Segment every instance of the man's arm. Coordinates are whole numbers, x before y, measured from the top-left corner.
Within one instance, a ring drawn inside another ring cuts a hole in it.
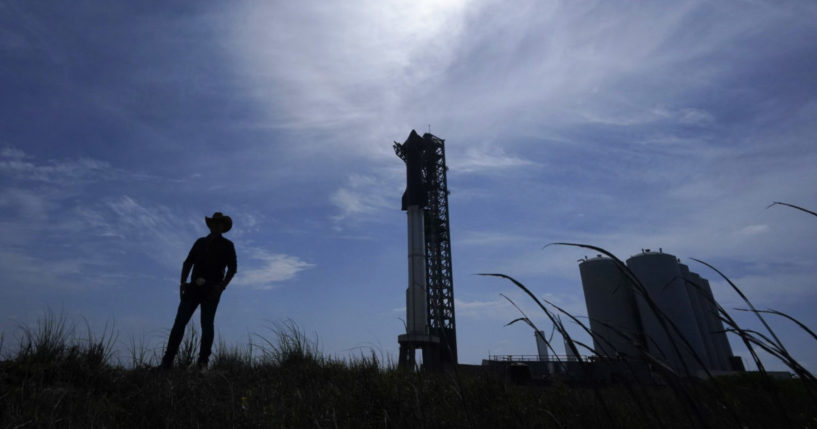
[[[181,284],[186,283],[187,278],[189,275],[193,265],[195,251],[196,251],[199,241],[197,240],[189,252],[187,257],[183,263],[181,275]]]
[[[229,243],[227,255],[228,259],[227,264],[227,272],[224,279],[222,283],[222,289],[225,289],[231,280],[237,272],[237,259],[235,251],[234,246],[231,241]]]

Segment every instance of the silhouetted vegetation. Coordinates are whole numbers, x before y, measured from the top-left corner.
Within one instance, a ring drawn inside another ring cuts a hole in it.
[[[196,334],[189,332],[176,360],[179,369],[167,371],[152,369],[158,362],[157,352],[130,349],[130,368],[122,367],[112,350],[114,339],[110,330],[97,338],[89,334],[86,338],[74,336],[62,317],[48,315],[33,329],[24,329],[16,354],[8,355],[0,365],[0,426],[5,427],[451,427],[690,427],[689,410],[670,386],[569,385],[556,381],[548,384],[517,385],[501,376],[473,370],[439,374],[400,371],[373,353],[349,359],[331,358],[320,353],[316,340],[311,340],[291,322],[275,326],[269,338],[258,336],[243,348],[218,345],[209,371],[195,371]],[[725,400],[746,427],[781,427],[780,415],[768,411],[778,406],[755,374],[718,378],[719,391],[708,387],[713,381],[679,381],[698,384],[698,401],[703,425],[714,427],[737,427],[734,417],[723,405]],[[772,381],[790,423],[802,428],[817,423],[817,414],[801,380]]]

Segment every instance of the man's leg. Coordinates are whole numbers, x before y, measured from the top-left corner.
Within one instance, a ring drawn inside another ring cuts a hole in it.
[[[183,338],[185,328],[198,305],[197,301],[190,299],[182,299],[178,307],[176,317],[169,338],[165,354],[162,360],[162,367],[168,369],[172,367],[174,359]]]
[[[215,300],[207,299],[203,300],[201,306],[201,324],[202,334],[198,364],[201,365],[206,366],[209,361],[212,346],[214,339],[214,319],[219,300],[217,296]]]

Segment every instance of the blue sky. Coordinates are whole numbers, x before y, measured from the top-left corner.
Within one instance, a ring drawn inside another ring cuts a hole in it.
[[[625,258],[645,248],[661,248],[678,256],[712,282],[715,295],[727,309],[743,305],[713,273],[687,259],[694,256],[714,264],[739,284],[759,308],[780,309],[817,328],[817,219],[784,207],[765,208],[774,200],[817,208],[817,43],[817,5],[798,1],[670,2],[432,1],[360,2],[142,2],[127,4],[93,1],[65,3],[0,2],[0,225],[0,326],[7,340],[49,308],[97,328],[114,321],[123,348],[134,337],[160,348],[174,316],[181,263],[195,239],[207,232],[202,218],[219,210],[232,217],[240,271],[223,297],[216,317],[217,330],[227,343],[246,344],[249,334],[267,334],[272,322],[291,319],[319,340],[324,352],[342,357],[368,348],[396,357],[407,279],[405,215],[399,208],[406,173],[390,146],[416,129],[446,138],[458,337],[461,362],[477,363],[489,354],[535,354],[533,334],[523,326],[502,327],[518,314],[499,294],[506,293],[548,330],[544,317],[507,282],[472,274],[502,271],[577,314],[586,314],[576,260],[589,252],[543,245],[557,240],[598,244]],[[817,370],[817,347],[788,323],[772,322],[791,351],[812,371]],[[747,327],[758,326],[749,315],[736,314]],[[747,354],[732,338],[736,353]]]

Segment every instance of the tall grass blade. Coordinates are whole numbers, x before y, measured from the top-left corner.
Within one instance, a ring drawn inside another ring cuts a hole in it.
[[[707,266],[721,276],[738,294],[749,307],[751,310],[758,318],[774,339],[776,343],[781,349],[785,348],[782,343],[758,310],[754,306],[745,294],[722,272],[710,264],[701,260],[694,258],[689,258],[692,260]]]
[[[768,206],[767,205],[767,209],[772,207],[776,205],[781,205],[790,207],[804,212],[810,214],[814,216],[817,216],[817,212],[812,211],[796,205],[788,203],[782,202],[774,202]]]
[[[106,322],[101,334],[97,337],[93,332],[87,319],[83,318],[86,328],[87,336],[86,338],[87,344],[84,351],[86,363],[93,368],[99,367],[103,365],[110,364],[114,356],[115,346],[118,336],[115,332],[115,328],[112,322],[110,324]]]
[[[808,333],[811,337],[817,340],[817,334],[804,324],[795,318],[789,315],[776,310],[768,309],[770,310],[757,310],[757,312],[777,315],[785,318],[791,321],[796,324],[802,329]],[[753,311],[748,309],[739,309],[739,308],[735,310],[742,311]]]
[[[540,331],[536,326],[519,306],[515,302],[505,295],[500,293],[500,295],[512,304],[523,316],[523,317],[516,320],[522,319],[538,334]],[[548,348],[552,353],[556,357],[557,361],[560,361],[558,354],[551,344],[551,340],[544,340]],[[512,321],[504,326],[508,326],[516,321]],[[554,323],[553,327],[556,329],[556,325]],[[551,338],[552,340],[552,333]]]
[[[144,336],[137,337],[132,334],[129,341],[128,351],[130,359],[130,368],[146,368],[152,366],[153,363],[149,357],[149,351]]]
[[[532,298],[548,317],[554,325],[560,325],[552,314],[539,300],[528,288],[518,281],[510,276],[499,273],[479,273],[480,276],[490,276],[503,278],[510,281]],[[580,362],[582,361],[581,357],[570,336],[562,327],[559,327],[560,334],[563,336],[574,354]]]
[[[531,297],[545,313],[554,325],[559,325],[558,329],[565,339],[583,371],[587,372],[587,367],[585,366],[576,346],[576,342],[572,340],[570,336],[561,324],[530,290],[520,282],[510,276],[499,273],[482,273],[477,275],[499,277],[509,280]],[[595,383],[592,383],[594,394],[600,405],[604,411],[608,419],[611,423],[616,421],[613,418],[608,406],[604,400]],[[587,346],[580,343],[579,344],[587,348]]]
[[[765,387],[771,392],[779,414],[785,421],[790,422],[790,419],[780,397],[780,393],[771,380],[757,355],[753,352],[752,344],[776,356],[775,351],[784,356],[779,358],[790,367],[795,372],[800,373],[801,366],[791,357],[783,344],[768,324],[763,316],[754,306],[745,294],[722,272],[710,264],[701,260],[694,258],[689,258],[692,260],[702,264],[710,268],[723,278],[738,294],[761,322],[773,339],[768,341],[768,344],[758,340],[748,331],[740,327],[722,307],[718,305],[719,311],[729,320],[729,324],[736,330],[744,343],[751,352],[760,372],[763,377]],[[815,398],[807,384],[807,391],[813,400]]]

